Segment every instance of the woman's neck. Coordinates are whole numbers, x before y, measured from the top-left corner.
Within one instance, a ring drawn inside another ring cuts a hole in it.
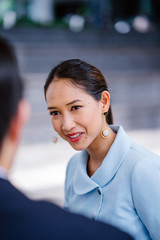
[[[100,135],[87,149],[87,151],[89,155],[87,166],[87,171],[89,176],[91,177],[95,172],[101,165],[110,148],[114,141],[116,136],[116,134],[111,130],[110,136],[107,139],[103,138]]]

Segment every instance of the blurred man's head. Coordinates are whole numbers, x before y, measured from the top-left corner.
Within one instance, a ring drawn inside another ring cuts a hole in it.
[[[6,168],[10,168],[10,162],[7,163],[8,160],[14,157],[13,150],[17,144],[21,127],[24,123],[28,115],[28,109],[25,101],[23,100],[22,95],[23,87],[22,80],[20,76],[18,67],[17,60],[14,50],[10,43],[6,40],[0,36],[0,165]]]

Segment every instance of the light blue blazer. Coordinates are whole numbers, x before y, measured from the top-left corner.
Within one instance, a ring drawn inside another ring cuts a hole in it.
[[[129,233],[137,240],[160,240],[160,156],[159,156],[136,144],[132,141],[121,126],[110,125],[111,127],[117,134],[116,138],[102,164],[93,175],[89,177],[86,170],[88,155],[85,150],[73,156],[69,162],[66,173],[65,190],[65,208],[77,213],[83,214],[91,218],[109,223]]]

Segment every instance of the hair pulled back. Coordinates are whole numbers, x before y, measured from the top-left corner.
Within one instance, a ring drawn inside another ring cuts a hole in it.
[[[53,81],[63,78],[64,79],[68,79],[72,82],[71,83],[79,87],[80,87],[90,95],[97,101],[101,99],[101,93],[104,91],[109,91],[106,80],[101,72],[96,67],[78,59],[70,59],[72,60],[67,60],[62,62],[52,69],[49,74],[46,81],[44,87],[44,91],[45,97],[46,99],[46,93],[49,86]],[[106,120],[108,124],[113,124],[113,117],[111,107],[111,105],[106,116]]]

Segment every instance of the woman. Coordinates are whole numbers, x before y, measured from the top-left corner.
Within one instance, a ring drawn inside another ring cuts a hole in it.
[[[58,134],[65,140],[76,150],[83,150],[71,158],[67,167],[65,187],[65,207],[72,211],[83,214],[95,219],[110,223],[133,235],[136,240],[160,239],[160,214],[156,214],[160,212],[160,189],[159,185],[160,179],[160,157],[133,142],[126,133],[122,127],[113,125],[113,120],[110,102],[110,96],[104,76],[97,68],[78,59],[64,61],[53,69],[52,69],[46,81],[44,88],[45,96],[50,114],[53,127]]]
[[[10,169],[18,146],[20,134],[28,118],[29,111],[28,104],[23,97],[23,86],[21,77],[19,73],[15,52],[11,44],[5,39],[0,36],[0,240],[67,240],[65,239],[73,240],[96,240],[99,238],[102,240],[114,240],[134,240],[129,235],[111,226],[90,220],[86,218],[64,211],[54,204],[48,203],[45,201],[37,201],[29,199],[15,188],[8,180],[8,174]]]

